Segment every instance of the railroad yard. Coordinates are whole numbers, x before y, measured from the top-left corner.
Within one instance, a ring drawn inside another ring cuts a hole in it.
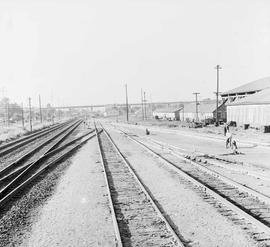
[[[244,140],[238,140],[242,155],[234,155],[231,151],[224,148],[224,138],[203,133],[199,134],[188,130],[157,127],[149,128],[151,134],[145,135],[146,126],[108,120],[90,120],[74,119],[58,123],[29,135],[4,143],[0,147],[1,159],[0,184],[1,188],[0,195],[0,246],[220,246],[270,246],[270,170],[267,157],[270,147],[267,143],[257,144]]]
[[[270,1],[264,0],[172,0],[168,1],[160,0],[68,0],[0,0],[0,247],[270,247],[270,14]]]

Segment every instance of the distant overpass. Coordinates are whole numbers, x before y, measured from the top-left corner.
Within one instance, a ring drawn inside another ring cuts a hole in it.
[[[94,109],[92,108],[110,107],[124,107],[126,106],[125,102],[123,105],[123,103],[121,104],[107,104],[91,105],[87,105],[69,106],[55,106],[52,108],[57,109],[76,109],[89,108]],[[187,103],[189,101],[176,101],[172,102],[147,102],[143,104],[152,105],[164,105],[168,106],[172,105],[179,104]],[[141,106],[142,103],[129,103],[129,106]]]

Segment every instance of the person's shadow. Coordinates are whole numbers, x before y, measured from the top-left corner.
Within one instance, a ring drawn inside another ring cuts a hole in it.
[[[238,151],[237,152],[237,153],[232,152],[230,153],[220,154],[220,156],[224,156],[235,155],[244,155],[246,154]]]

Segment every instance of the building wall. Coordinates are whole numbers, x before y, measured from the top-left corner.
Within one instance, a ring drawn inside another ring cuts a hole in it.
[[[154,116],[158,116],[158,118],[163,119],[169,119],[169,118],[173,120],[177,118],[176,117],[175,113],[169,113],[163,112],[165,113],[157,112],[153,112],[153,116],[156,117]]]
[[[238,125],[249,124],[252,126],[261,126],[270,125],[270,104],[265,104],[267,105],[236,105],[232,106],[228,105],[227,108],[227,121],[233,121],[237,122]]]
[[[218,111],[218,119],[223,121],[226,122],[227,122],[227,107],[225,103],[223,103],[223,104],[219,106]],[[214,110],[213,113],[213,117],[216,118],[216,110]]]
[[[182,120],[182,122],[184,118],[184,121],[189,120],[191,121],[194,120],[195,122],[196,118],[196,113],[189,112],[185,112],[181,111],[180,114],[180,120]],[[201,121],[208,118],[213,118],[213,113],[200,113],[199,111],[198,115],[199,121]]]

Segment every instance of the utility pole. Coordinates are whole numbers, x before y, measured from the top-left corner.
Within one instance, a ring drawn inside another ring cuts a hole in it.
[[[216,99],[216,126],[220,125],[219,124],[218,115],[218,109],[219,93],[219,70],[223,68],[219,65],[216,65],[215,69],[217,70],[217,84]]]
[[[185,120],[184,113],[185,115],[184,103],[183,106],[183,123]]]
[[[127,118],[127,122],[129,122],[129,116],[128,101],[128,97],[127,84],[125,84],[126,96],[126,115],[127,113],[126,118]]]
[[[24,115],[23,102],[22,104],[22,108],[21,106],[22,112],[21,110],[22,118],[22,126],[24,129]]]
[[[153,102],[151,94],[149,97],[149,102],[150,106],[149,104],[150,108],[150,111],[151,115],[150,119],[153,118]]]
[[[141,89],[141,99],[142,113],[142,119],[144,122],[144,109],[143,96],[143,89]]]
[[[30,128],[30,132],[32,132],[32,118],[31,105],[31,99],[29,96],[29,120]]]
[[[40,121],[42,124],[43,120],[42,115],[41,102],[41,98],[39,94],[39,101],[40,115]]]
[[[6,90],[5,87],[3,87],[1,88],[2,98],[4,98]]]
[[[3,122],[5,125],[6,112],[6,108],[4,104],[3,109],[4,112],[3,117]],[[2,87],[1,90],[2,95],[2,99],[4,99],[5,93],[5,87]]]
[[[197,95],[201,93],[194,92],[196,93],[192,93],[195,95],[196,103],[196,121],[198,122],[199,121],[198,114],[198,102]]]
[[[6,107],[7,117],[7,126],[9,126],[9,99],[7,99]]]
[[[147,118],[147,110],[146,97],[146,92],[144,92],[144,105],[145,117],[145,121]]]

